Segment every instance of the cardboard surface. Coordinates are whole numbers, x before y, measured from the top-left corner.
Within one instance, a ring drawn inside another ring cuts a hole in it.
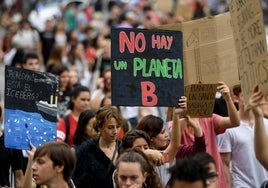
[[[173,0],[155,0],[154,6],[155,10],[160,11],[166,13],[167,13],[171,12],[173,4]]]
[[[212,116],[215,102],[215,96],[217,89],[217,84],[193,84],[191,85],[185,86],[185,95],[187,98],[187,114],[191,116],[189,117],[197,118],[210,117]]]
[[[261,6],[259,1],[251,0],[244,1],[230,0],[230,12],[232,19],[232,24],[237,54],[239,75],[241,80],[241,86],[244,98],[245,107],[252,92],[254,85],[258,84],[263,92],[268,96],[268,60],[266,39]]]
[[[190,115],[190,117],[195,118],[200,118],[211,117],[213,113],[215,102],[215,96],[217,89],[217,85],[219,84],[192,84],[184,87],[184,93],[187,98],[187,110],[185,113],[181,114],[181,117],[185,117],[186,115]],[[167,111],[167,118],[166,116],[167,121],[171,121],[172,119],[173,114],[173,110],[170,106]]]
[[[184,20],[192,20],[194,16],[194,11],[195,11],[193,7],[186,4],[178,4],[176,8],[176,10],[175,14],[177,17],[180,16],[184,18]]]
[[[231,25],[230,22],[230,13],[226,13],[215,16],[176,24],[163,25],[158,27],[158,29],[173,30],[183,31],[183,47],[184,69],[184,75],[185,85],[195,84],[199,83],[206,84],[214,84],[219,81],[223,81],[230,87],[239,83],[237,64],[237,58]]]

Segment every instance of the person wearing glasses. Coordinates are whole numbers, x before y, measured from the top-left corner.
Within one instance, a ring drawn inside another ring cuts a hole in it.
[[[209,154],[205,152],[200,152],[193,155],[193,159],[199,161],[199,163],[200,163],[209,170],[206,179],[206,184],[207,188],[218,188],[218,173],[216,163],[213,157]]]
[[[180,187],[187,188],[217,188],[218,186],[218,174],[216,170],[216,165],[215,161],[212,156],[207,153],[203,152],[194,155],[186,158],[182,158],[178,159],[176,165],[170,168],[169,171],[171,175],[171,178],[169,183],[169,187],[172,188],[182,188]]]

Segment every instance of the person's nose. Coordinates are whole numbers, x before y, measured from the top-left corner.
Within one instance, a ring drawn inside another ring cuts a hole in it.
[[[130,179],[131,178],[127,178],[126,182],[125,182],[127,186],[130,186],[132,183]]]
[[[116,127],[114,129],[114,134],[118,134],[120,130],[120,128]]]
[[[36,163],[34,161],[31,167],[32,170],[35,171],[37,167],[36,168]]]
[[[145,152],[146,149],[142,146],[140,149],[142,152]]]

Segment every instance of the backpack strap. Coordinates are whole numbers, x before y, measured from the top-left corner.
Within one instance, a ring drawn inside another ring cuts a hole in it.
[[[70,130],[70,126],[69,115],[65,115],[67,116],[63,116],[65,117],[63,118],[65,123],[66,133],[66,137],[64,143],[65,141],[67,144],[67,140],[69,136]]]

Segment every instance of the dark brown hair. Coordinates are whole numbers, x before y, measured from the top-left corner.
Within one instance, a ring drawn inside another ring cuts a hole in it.
[[[56,166],[64,166],[63,172],[63,176],[65,181],[68,182],[70,178],[76,162],[74,153],[71,149],[66,143],[57,141],[53,141],[55,142],[48,142],[43,144],[39,147],[37,149],[34,155],[33,160],[35,160],[40,157],[42,157],[46,155],[52,160],[54,168]]]
[[[129,149],[133,147],[133,143],[134,143],[136,139],[143,138],[147,143],[149,147],[150,145],[150,138],[147,133],[141,130],[133,129],[135,130],[131,130],[125,134],[122,140],[121,145],[120,152],[124,152],[122,151]]]
[[[137,123],[136,129],[145,131],[149,136],[150,138],[155,137],[162,131],[164,124],[163,120],[159,117],[152,115],[148,115],[144,117],[143,117],[138,124]]]
[[[78,121],[77,128],[74,135],[73,140],[74,145],[78,146],[79,145],[84,141],[90,139],[86,132],[86,128],[89,121],[91,119],[95,117],[96,113],[94,110],[89,109],[84,111],[80,114]]]
[[[141,168],[141,171],[147,173],[147,177],[146,178],[145,183],[148,188],[158,188],[162,187],[161,181],[158,174],[157,173],[154,168],[154,166],[150,161],[148,158],[141,150],[137,149],[128,149],[120,155],[116,162],[116,168],[118,171],[119,165],[121,162],[132,163],[139,163]]]

